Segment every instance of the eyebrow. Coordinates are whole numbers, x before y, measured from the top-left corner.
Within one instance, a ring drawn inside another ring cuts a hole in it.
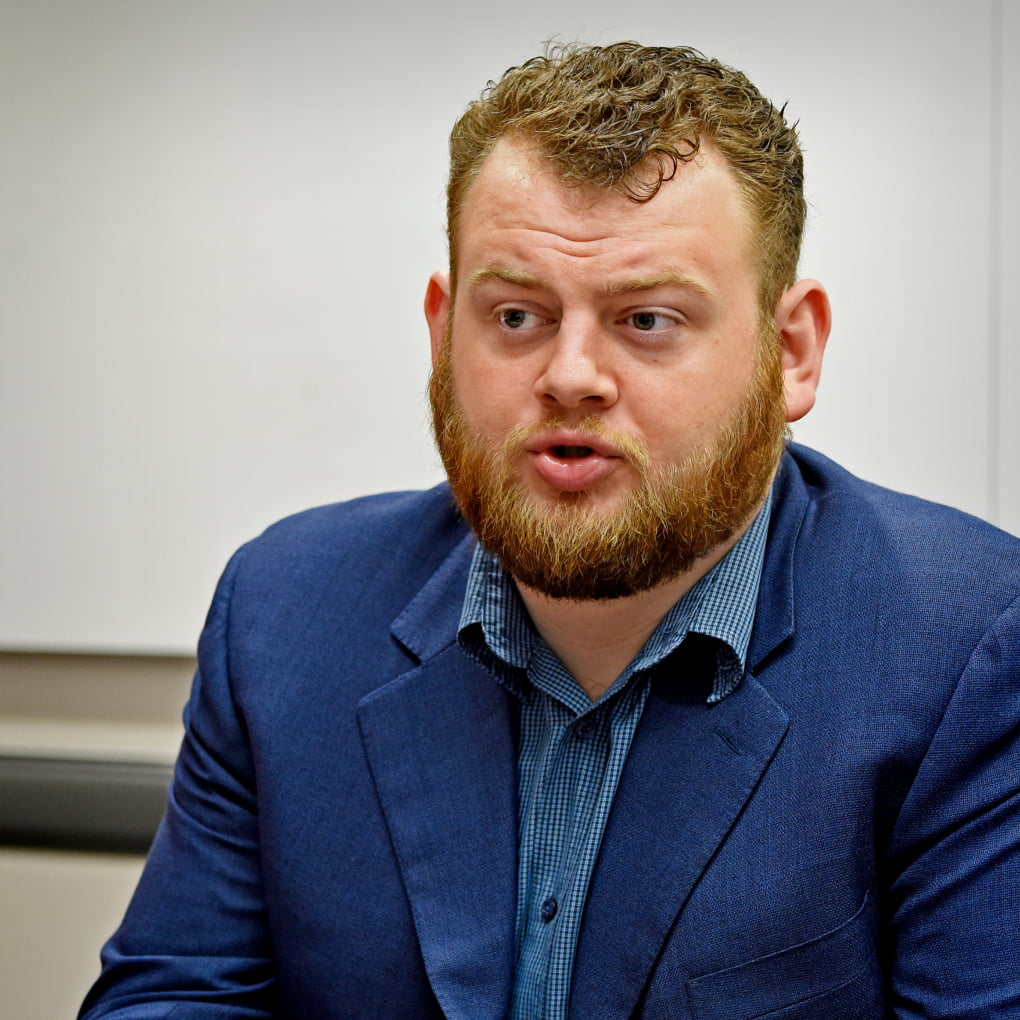
[[[705,285],[683,274],[672,272],[665,273],[606,283],[604,293],[608,296],[624,295],[643,292],[666,286],[679,287],[704,297],[711,297],[711,292]],[[545,289],[546,285],[541,278],[533,274],[507,266],[497,264],[476,270],[471,275],[467,284],[472,287],[490,280],[496,280],[524,288],[535,290]]]
[[[606,292],[611,295],[638,293],[666,286],[672,286],[691,291],[703,297],[711,297],[711,292],[705,285],[690,277],[683,274],[672,272],[668,272],[661,274],[635,278],[630,280],[611,282],[606,286]]]
[[[529,289],[543,289],[545,285],[541,278],[529,273],[506,266],[496,264],[477,270],[471,274],[467,284],[471,287],[490,280],[496,280]]]

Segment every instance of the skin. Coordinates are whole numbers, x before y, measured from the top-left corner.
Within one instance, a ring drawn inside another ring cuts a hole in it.
[[[581,489],[609,514],[635,482],[634,468],[603,445],[581,460],[570,455],[571,426],[594,414],[610,429],[641,440],[655,463],[676,463],[711,440],[739,402],[751,381],[759,341],[758,278],[751,259],[752,227],[741,194],[721,155],[709,144],[647,203],[637,204],[614,191],[585,191],[563,186],[525,145],[505,138],[496,145],[467,196],[460,225],[456,302],[446,272],[432,274],[425,299],[434,363],[445,340],[449,316],[453,379],[465,420],[497,449],[513,427],[555,417],[563,423],[537,436],[515,465],[521,480],[534,500],[551,500]],[[727,553],[751,520],[685,574],[646,592],[607,603],[554,599],[518,585],[536,627],[592,699],[612,684],[674,602]],[[782,346],[787,421],[799,420],[813,405],[831,315],[822,285],[805,279],[786,292],[776,306],[775,322]]]

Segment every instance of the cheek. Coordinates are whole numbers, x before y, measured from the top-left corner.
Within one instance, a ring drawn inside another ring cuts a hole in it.
[[[501,440],[506,431],[518,423],[522,415],[522,380],[504,363],[498,364],[474,354],[459,356],[455,352],[452,362],[454,388],[464,419],[484,435]]]
[[[637,430],[653,452],[669,459],[686,455],[693,449],[715,439],[719,431],[742,401],[753,378],[753,367],[744,366],[740,359],[731,357],[711,364],[687,365],[682,372],[671,373],[668,378],[646,378],[640,381],[632,380],[628,391],[630,398],[621,397]]]
[[[719,336],[711,345],[706,347],[702,357],[692,367],[691,388],[705,408],[708,417],[716,417],[739,402],[753,380],[758,360],[758,339],[756,334],[746,326]]]

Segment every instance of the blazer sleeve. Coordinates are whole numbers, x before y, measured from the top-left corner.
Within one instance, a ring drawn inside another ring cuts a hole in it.
[[[185,735],[168,796],[168,809],[156,836],[140,882],[121,927],[102,950],[103,971],[78,1014],[82,1020],[101,1018],[143,1020],[175,1016],[223,1020],[280,1017],[259,860],[259,841],[253,766],[243,720],[232,695],[227,640],[231,592],[244,548],[233,558],[218,586],[199,645],[199,665],[185,714]]]
[[[1020,1017],[1020,954],[1016,945],[1020,926],[1020,599],[1004,612],[975,648],[918,771],[896,822],[889,860],[891,882],[887,910],[893,962],[892,987],[896,1016],[903,1019],[942,1017],[989,1020]]]

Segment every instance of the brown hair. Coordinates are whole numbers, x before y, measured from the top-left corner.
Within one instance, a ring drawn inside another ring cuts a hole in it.
[[[760,273],[759,295],[763,314],[770,318],[783,291],[794,283],[805,216],[802,157],[795,129],[743,74],[690,48],[644,47],[632,41],[603,46],[569,45],[547,47],[545,53],[505,72],[500,81],[491,83],[455,124],[450,140],[451,167],[447,192],[447,229],[452,274],[456,273],[457,231],[465,197],[496,141],[509,134],[521,137],[552,164],[562,182],[571,185],[619,189],[636,203],[646,201],[698,152],[702,139],[710,140],[724,156],[740,188],[755,225],[755,260]]]

